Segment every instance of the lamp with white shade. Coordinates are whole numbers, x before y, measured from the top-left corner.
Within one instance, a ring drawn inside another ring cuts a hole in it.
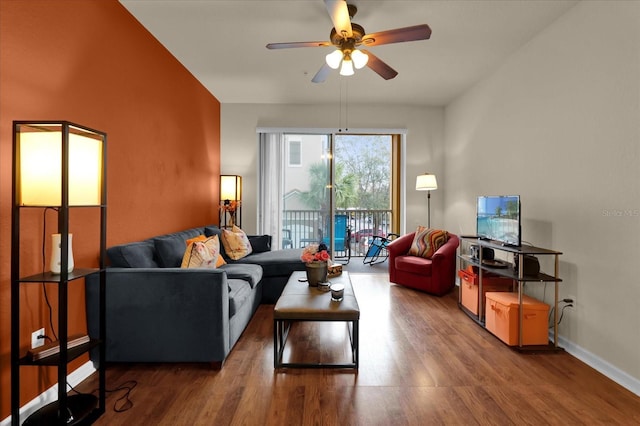
[[[436,175],[428,173],[426,173],[417,176],[416,183],[416,191],[427,191],[428,209],[428,226],[430,229],[430,191],[438,189]]]
[[[57,285],[57,332],[52,334],[57,339],[47,351],[55,354],[55,358],[43,355],[45,351],[34,353],[33,365],[57,365],[58,387],[57,400],[31,413],[23,424],[67,424],[73,420],[79,423],[99,417],[104,411],[105,394],[105,320],[104,297],[106,289],[106,134],[66,121],[13,121],[13,153],[11,259],[11,415],[14,424],[20,424],[20,366],[25,364],[19,360],[23,353],[20,333],[26,329],[21,324],[21,284],[30,282],[51,283]],[[98,314],[100,327],[95,337],[81,336],[88,340],[75,348],[76,357],[92,348],[98,349],[98,394],[67,395],[67,363],[73,359],[67,350],[71,341],[68,334],[69,314],[69,282],[98,273],[101,309]],[[21,212],[35,208],[57,211],[57,232],[52,235],[52,250],[50,270],[27,276],[21,276],[21,254],[29,252],[21,243],[32,244],[32,238],[21,238],[22,231],[34,231],[26,226],[21,227]],[[99,237],[99,268],[74,268],[70,228],[70,209],[83,210],[88,207],[99,207],[100,226]],[[45,358],[35,358],[38,354]]]

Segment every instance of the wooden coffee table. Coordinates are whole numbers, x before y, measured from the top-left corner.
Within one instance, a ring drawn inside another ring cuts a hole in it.
[[[331,292],[324,292],[315,287],[310,287],[306,281],[306,273],[302,271],[297,271],[292,274],[274,308],[274,368],[349,368],[358,369],[359,361],[359,324],[360,310],[351,283],[348,272],[343,272],[340,276],[329,279],[332,284],[344,284],[344,295],[343,300],[338,302],[331,299]],[[346,322],[349,334],[352,356],[352,362],[340,363],[295,363],[283,362],[283,354],[290,328],[292,323],[302,321],[331,321]]]

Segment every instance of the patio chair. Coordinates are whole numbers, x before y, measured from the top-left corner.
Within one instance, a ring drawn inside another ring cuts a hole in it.
[[[282,248],[284,249],[291,248],[293,247],[292,243],[291,234],[291,230],[289,229],[283,229],[282,232]]]
[[[387,249],[388,244],[394,239],[399,237],[399,235],[394,233],[389,233],[386,237],[378,236],[373,236],[366,253],[363,259],[363,264],[374,265],[386,261],[389,255]]]
[[[335,215],[334,226],[334,259],[346,259],[346,264],[349,263],[351,255],[351,231],[348,222],[348,215]],[[322,237],[322,241],[330,247],[329,237]],[[324,234],[328,236],[328,232]],[[338,252],[342,254],[337,255]]]

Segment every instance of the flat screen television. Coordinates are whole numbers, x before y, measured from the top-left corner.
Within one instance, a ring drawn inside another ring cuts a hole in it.
[[[513,195],[509,196],[479,196],[477,200],[477,233],[478,237],[495,241],[508,245],[515,246],[521,246],[521,234],[520,199],[519,195]]]

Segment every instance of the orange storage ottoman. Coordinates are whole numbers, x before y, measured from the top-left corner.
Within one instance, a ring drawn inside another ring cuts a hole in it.
[[[486,305],[485,328],[510,346],[518,345],[518,331],[519,311],[518,294],[510,292],[487,292],[486,297]],[[523,295],[524,320],[523,329],[523,345],[545,345],[549,344],[548,331],[548,321],[549,305],[529,296]]]
[[[461,304],[473,314],[478,315],[479,307],[478,275],[470,268],[457,271],[460,278]],[[483,273],[483,297],[481,302],[485,307],[486,301],[485,297],[487,292],[511,292],[513,289],[513,280],[505,277],[492,276],[491,274]]]

